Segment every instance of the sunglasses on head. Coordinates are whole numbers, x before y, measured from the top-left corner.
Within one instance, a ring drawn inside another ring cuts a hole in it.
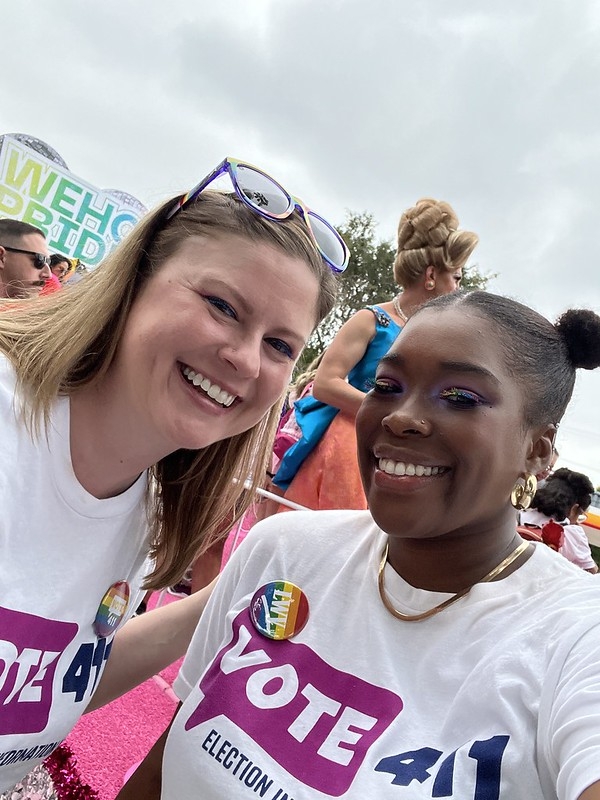
[[[189,192],[177,201],[176,205],[169,213],[166,219],[171,219],[176,213],[190,204],[215,180],[222,174],[228,174],[236,194],[243,203],[264,218],[279,221],[287,219],[296,211],[302,215],[321,255],[334,272],[341,273],[346,269],[349,259],[349,250],[338,231],[322,217],[306,207],[302,201],[291,195],[276,181],[261,170],[249,164],[227,158]]]
[[[4,245],[1,245],[6,251],[24,254],[32,256],[33,263],[35,268],[41,270],[46,266],[50,267],[50,256],[37,252],[17,248]]]

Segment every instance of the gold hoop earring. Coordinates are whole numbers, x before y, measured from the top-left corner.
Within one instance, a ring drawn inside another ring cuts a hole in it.
[[[537,489],[537,479],[535,475],[528,473],[525,478],[519,478],[516,483],[511,493],[511,503],[516,510],[525,510],[530,507],[532,501]]]

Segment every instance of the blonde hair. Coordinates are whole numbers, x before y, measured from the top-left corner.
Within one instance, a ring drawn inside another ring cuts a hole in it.
[[[459,221],[453,209],[448,203],[430,198],[423,198],[402,214],[398,227],[397,252],[393,268],[394,277],[399,286],[408,287],[416,283],[428,267],[432,266],[439,271],[453,271],[464,266],[479,240],[477,234],[467,231],[458,231]]]
[[[42,421],[47,425],[56,395],[69,395],[103,376],[114,359],[132,305],[144,284],[188,237],[230,234],[269,243],[288,255],[302,259],[319,280],[319,294],[314,320],[317,325],[334,305],[338,284],[317,250],[303,220],[296,213],[283,222],[264,219],[232,195],[207,192],[167,222],[167,213],[174,205],[172,198],[143,219],[98,268],[71,289],[25,304],[12,304],[9,312],[0,315],[0,347],[15,367],[25,422],[34,434],[38,434]],[[147,505],[155,569],[146,581],[147,588],[161,588],[176,581],[198,553],[204,552],[251,503],[255,488],[264,474],[284,395],[252,429],[199,450],[179,450],[163,458],[151,468]],[[247,477],[254,481],[250,491],[243,488]]]
[[[294,381],[289,385],[289,396],[294,399],[298,399],[308,384],[314,381],[318,368],[322,360],[324,354],[324,350],[316,356],[308,365],[305,371],[297,375]]]

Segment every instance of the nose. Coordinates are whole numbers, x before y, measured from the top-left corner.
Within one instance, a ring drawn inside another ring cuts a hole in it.
[[[231,365],[239,376],[248,379],[257,379],[260,373],[261,362],[262,339],[258,341],[252,337],[240,338],[235,341],[230,341],[222,348],[221,352],[222,358]]]
[[[383,418],[382,425],[386,431],[397,437],[428,436],[431,432],[431,425],[426,416],[421,412],[410,407],[403,407],[403,408],[392,411]]]
[[[47,280],[50,278],[51,272],[50,268],[46,263],[42,268],[39,273],[41,279]]]

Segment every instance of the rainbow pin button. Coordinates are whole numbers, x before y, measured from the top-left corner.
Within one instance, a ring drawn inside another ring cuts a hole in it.
[[[124,616],[128,606],[130,593],[129,584],[125,581],[119,581],[112,585],[105,594],[98,608],[93,626],[94,631],[98,637],[107,637],[116,631]]]
[[[298,586],[287,581],[280,580],[270,582],[261,587],[253,596],[250,606],[250,615],[253,623],[258,632],[269,639],[278,640],[283,640],[295,637],[304,627],[309,617],[309,605],[305,594]]]

